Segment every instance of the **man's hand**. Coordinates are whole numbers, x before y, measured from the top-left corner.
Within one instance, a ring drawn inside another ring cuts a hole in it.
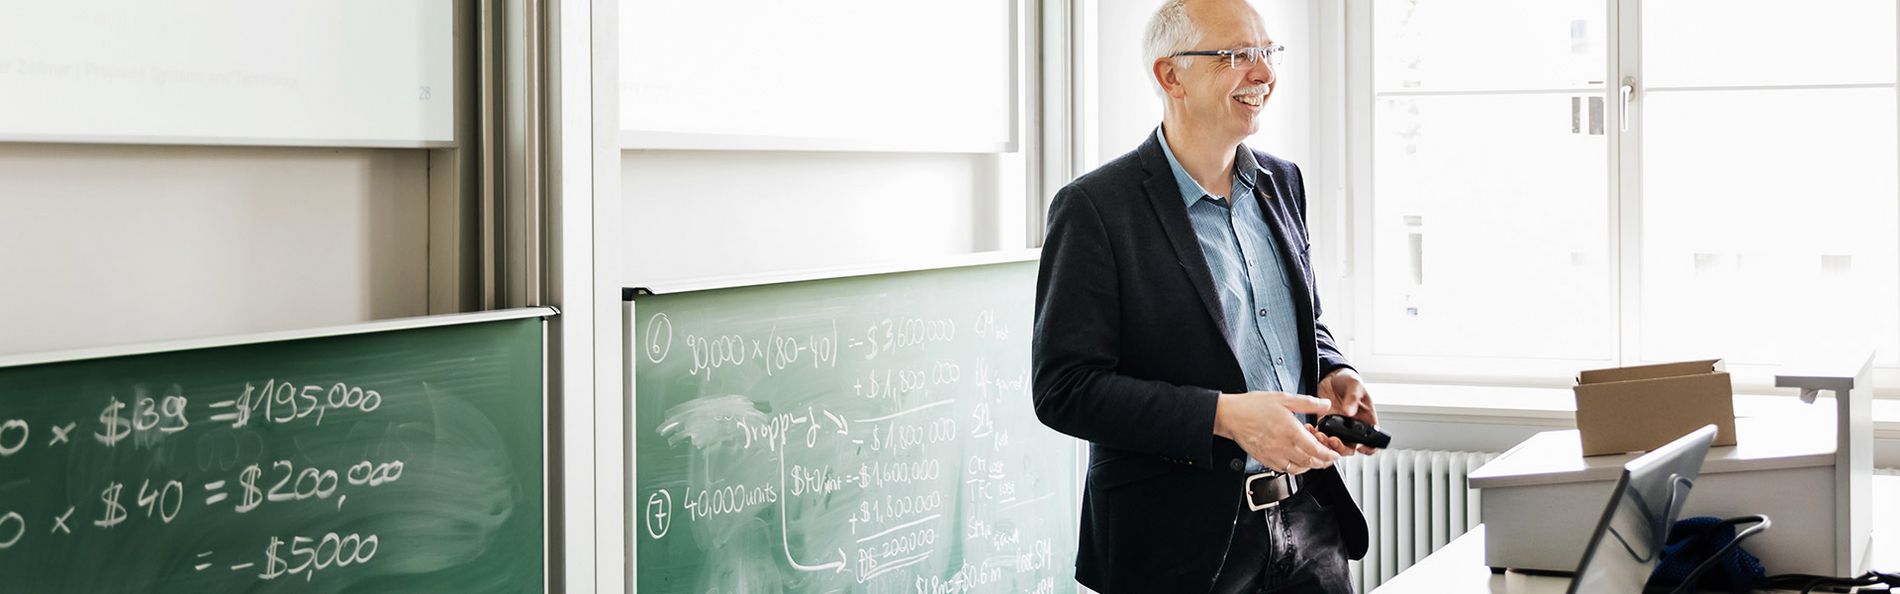
[[[1356,371],[1348,367],[1339,367],[1329,374],[1319,383],[1319,396],[1331,402],[1330,410],[1320,414],[1334,413],[1352,417],[1374,426],[1378,424],[1373,402]],[[1334,438],[1325,444],[1341,454],[1350,454],[1353,448]],[[1369,455],[1376,453],[1376,449],[1361,445],[1357,447],[1357,453]],[[1317,434],[1316,427],[1313,432]]]
[[[1295,414],[1322,414],[1333,408],[1328,401],[1314,397],[1276,392],[1248,392],[1241,394],[1221,394],[1217,405],[1214,431],[1216,435],[1236,441],[1248,454],[1271,469],[1297,475],[1309,470],[1328,467],[1337,461],[1340,454],[1321,444]]]

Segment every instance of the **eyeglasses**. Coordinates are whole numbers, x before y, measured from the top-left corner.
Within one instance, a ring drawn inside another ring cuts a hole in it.
[[[1231,49],[1186,51],[1174,53],[1169,57],[1192,56],[1211,56],[1224,58],[1230,67],[1236,69],[1248,69],[1259,63],[1263,62],[1272,67],[1280,66],[1286,46],[1279,44],[1262,47],[1248,47]]]

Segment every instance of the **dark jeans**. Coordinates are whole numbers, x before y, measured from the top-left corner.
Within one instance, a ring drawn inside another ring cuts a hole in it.
[[[1332,511],[1321,508],[1308,491],[1301,491],[1273,508],[1255,513],[1242,507],[1225,562],[1212,590],[1213,594],[1310,593],[1353,594],[1344,549]]]

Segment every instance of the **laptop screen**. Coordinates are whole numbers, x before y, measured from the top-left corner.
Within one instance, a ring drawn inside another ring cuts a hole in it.
[[[1716,433],[1714,425],[1708,425],[1640,457],[1626,464],[1581,561],[1569,591],[1573,594],[1618,593],[1639,593],[1658,564],[1669,528],[1680,514]]]

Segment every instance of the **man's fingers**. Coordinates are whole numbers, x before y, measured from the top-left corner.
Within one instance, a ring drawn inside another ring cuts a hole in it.
[[[1318,468],[1324,467],[1330,464],[1324,456],[1329,453],[1322,450],[1318,455],[1304,451],[1296,447],[1276,451],[1272,453],[1251,453],[1255,459],[1261,462],[1267,469],[1283,472],[1287,474],[1296,475]]]
[[[1308,432],[1312,435],[1328,448],[1336,452],[1342,456],[1349,456],[1354,454],[1356,450],[1346,444],[1341,440],[1335,437],[1329,436],[1322,433],[1315,427],[1311,425],[1304,425]]]
[[[1292,470],[1296,465],[1292,464],[1284,458],[1260,458],[1256,456],[1268,469],[1277,471],[1286,472],[1290,474],[1298,474]]]
[[[1348,416],[1356,416],[1361,412],[1362,404],[1370,404],[1364,401],[1365,392],[1361,384],[1346,381],[1347,385],[1342,388],[1338,401],[1341,414]]]
[[[1329,466],[1338,459],[1339,454],[1327,448],[1309,434],[1299,434],[1296,438],[1294,461],[1310,467],[1320,467]],[[1301,461],[1301,456],[1307,459]]]
[[[1276,393],[1267,395],[1258,402],[1277,404],[1279,409],[1291,413],[1284,415],[1271,413],[1273,406],[1263,406],[1255,410],[1266,415],[1255,422],[1264,422],[1254,430],[1242,431],[1247,437],[1239,440],[1250,455],[1270,468],[1293,474],[1299,474],[1311,469],[1329,467],[1343,455],[1350,455],[1352,451],[1342,443],[1317,433],[1315,428],[1298,421],[1293,415],[1324,413],[1332,409],[1333,401],[1304,395]]]
[[[1321,395],[1330,401],[1333,407],[1327,412],[1334,412],[1347,416],[1354,416],[1358,409],[1359,392],[1346,382],[1334,381],[1322,386]]]
[[[1327,376],[1320,384],[1320,395],[1332,401],[1338,413],[1348,416],[1355,416],[1360,407],[1360,398],[1365,392],[1361,384],[1336,374]]]
[[[1295,461],[1289,461],[1284,463],[1277,469],[1291,475],[1300,475],[1312,468],[1306,464]]]
[[[1311,396],[1292,394],[1288,394],[1282,403],[1285,408],[1294,413],[1316,414],[1324,414],[1332,410],[1332,401]]]
[[[1326,436],[1326,445],[1343,457],[1353,455],[1358,452],[1353,447],[1346,444],[1341,440],[1335,437]]]
[[[1377,415],[1373,405],[1371,397],[1368,395],[1359,400],[1359,410],[1355,413],[1349,415],[1359,419],[1371,425],[1377,426]]]

